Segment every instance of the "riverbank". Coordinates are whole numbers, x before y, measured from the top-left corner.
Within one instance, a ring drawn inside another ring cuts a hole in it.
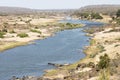
[[[45,79],[51,80],[56,79],[69,80],[73,79],[74,80],[82,79],[91,80],[103,80],[103,78],[105,78],[109,80],[116,80],[120,79],[120,73],[119,75],[120,69],[120,65],[119,61],[120,57],[120,39],[120,27],[116,27],[112,28],[107,27],[103,29],[105,30],[95,32],[92,34],[90,34],[94,36],[93,37],[90,41],[90,46],[87,46],[84,51],[86,53],[86,57],[83,59],[75,63],[68,66],[60,67],[56,69],[50,70],[48,70],[46,74],[44,74],[43,78],[42,76],[42,80],[47,80]],[[98,66],[98,65],[100,61],[100,57],[106,55],[108,55],[109,59],[110,57],[109,68],[107,69],[100,69]]]
[[[31,21],[30,20],[29,24],[24,22],[25,21],[20,21],[18,20],[17,22],[11,21],[13,22],[9,21],[8,22],[6,25],[10,25],[15,23],[17,24],[13,26],[17,26],[19,24],[18,28],[14,29],[9,29],[8,27],[7,32],[2,32],[1,31],[0,46],[0,51],[8,50],[9,49],[19,46],[25,45],[30,43],[34,41],[35,40],[41,39],[45,39],[46,38],[54,35],[54,33],[56,33],[58,31],[69,29],[79,28],[85,25],[81,24],[77,24],[65,23],[59,23],[57,22],[63,18],[51,19],[46,19],[42,18],[38,19],[31,19],[30,17]],[[23,18],[23,20],[28,20],[29,18]],[[20,28],[19,27],[20,25],[24,27]],[[17,36],[19,35],[17,34],[21,34],[21,36]],[[28,36],[26,36],[23,35],[27,35]],[[23,36],[24,36],[25,37],[21,37]],[[4,33],[4,35],[2,34]]]

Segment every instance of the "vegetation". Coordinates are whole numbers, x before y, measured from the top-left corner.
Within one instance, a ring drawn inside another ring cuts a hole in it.
[[[96,44],[96,40],[95,39],[91,39],[90,41],[90,45],[95,45]]]
[[[41,34],[41,31],[39,31],[35,29],[32,29],[29,31]]]
[[[104,56],[100,56],[100,60],[98,64],[99,69],[104,69],[109,67],[110,59],[106,53]]]
[[[13,34],[11,33],[17,33],[13,30],[12,29],[9,33]]]
[[[102,15],[101,17],[99,13],[92,13],[91,15],[91,19],[103,19],[103,18]]]
[[[5,32],[0,32],[0,38],[4,38]]]
[[[70,23],[60,23],[55,25],[59,26],[62,30],[65,29],[70,29],[79,28],[83,26],[82,24],[78,24]]]
[[[76,11],[85,13],[86,12],[91,13],[92,12],[97,13],[101,13],[107,15],[116,14],[117,10],[120,9],[120,5],[89,5],[91,6],[86,6],[82,8],[81,8],[78,10]]]
[[[101,70],[99,74],[99,79],[97,80],[110,80],[110,76],[109,78],[110,74],[110,73],[108,69],[103,69],[105,70]]]
[[[99,13],[95,13],[91,12],[93,13],[89,12],[82,13],[78,12],[76,12],[72,15],[76,15],[77,17],[81,17],[81,19],[103,19],[103,18]]]
[[[21,33],[16,36],[19,36],[21,38],[28,37],[28,34],[24,33]]]
[[[116,16],[119,17],[120,17],[120,9],[116,12]]]
[[[120,24],[120,9],[118,9],[118,11],[116,13],[116,17],[113,17],[112,20],[115,21],[119,26]]]
[[[104,27],[100,26],[102,27],[93,27],[85,29],[84,31],[90,34],[92,34],[96,32],[99,32],[104,30]]]

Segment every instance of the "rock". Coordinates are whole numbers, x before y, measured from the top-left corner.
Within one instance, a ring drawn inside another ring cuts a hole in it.
[[[70,65],[68,64],[60,64],[52,63],[48,63],[48,65],[51,65],[56,67],[60,67]]]

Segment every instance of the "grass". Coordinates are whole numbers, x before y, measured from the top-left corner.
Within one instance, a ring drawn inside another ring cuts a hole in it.
[[[29,35],[25,33],[21,33],[16,35],[20,37],[20,38],[24,38],[29,36]]]
[[[5,32],[0,32],[0,38],[4,38]]]
[[[12,29],[9,33],[13,34],[11,33],[17,33],[13,30]]]
[[[47,72],[45,75],[46,76],[50,76],[54,75],[58,73],[58,70],[54,69],[48,71]]]
[[[104,69],[100,71],[98,80],[110,80],[110,74],[109,69]]]
[[[79,24],[67,23],[58,23],[57,26],[58,26],[62,29],[70,29],[79,28],[83,27],[83,24]]]
[[[116,40],[120,41],[120,38],[116,38]]]
[[[95,45],[96,44],[96,40],[95,39],[91,39],[90,41],[90,45]]]
[[[41,34],[41,31],[39,31],[35,29],[32,29],[29,31]]]
[[[25,45],[29,43],[26,42],[0,42],[0,51],[9,50],[7,49],[16,48],[14,47]]]

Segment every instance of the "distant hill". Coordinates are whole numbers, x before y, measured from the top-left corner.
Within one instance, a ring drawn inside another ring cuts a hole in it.
[[[12,7],[0,6],[0,15],[3,14],[3,15],[6,14],[8,15],[13,14],[30,14],[43,13],[44,12],[46,14],[57,14],[55,13],[62,14],[60,13],[67,14],[75,11],[75,9],[47,9],[43,10],[37,9],[23,8],[19,7]]]
[[[13,7],[6,7],[0,6],[0,14],[23,14],[34,13],[36,11],[28,8]]]
[[[89,5],[91,6],[86,6],[79,9],[79,12],[91,12],[102,13],[106,13],[104,14],[108,13],[113,14],[119,9],[120,9],[120,5]]]

